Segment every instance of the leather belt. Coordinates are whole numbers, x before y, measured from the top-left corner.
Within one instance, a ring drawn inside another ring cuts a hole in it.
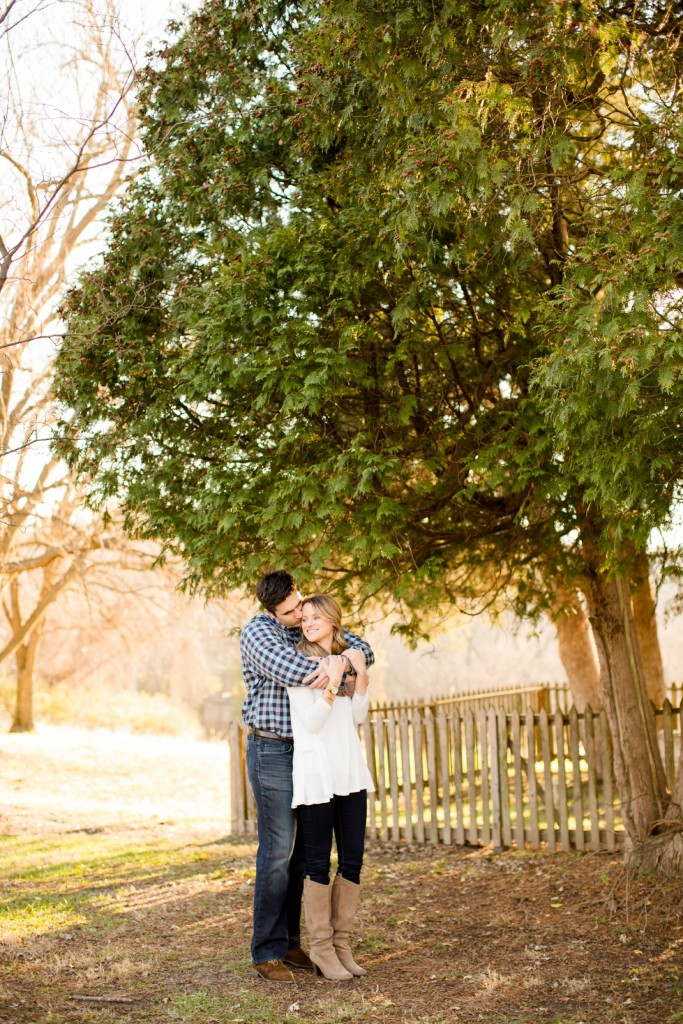
[[[259,729],[248,727],[247,732],[252,735],[259,737],[287,742],[291,742],[292,741],[290,737],[285,737],[275,733]]]

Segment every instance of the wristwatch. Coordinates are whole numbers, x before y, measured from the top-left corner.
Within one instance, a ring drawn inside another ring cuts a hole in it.
[[[335,696],[337,695],[339,688],[340,687],[335,685],[328,683],[325,690]]]

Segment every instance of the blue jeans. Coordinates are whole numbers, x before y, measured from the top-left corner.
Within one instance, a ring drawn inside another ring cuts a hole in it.
[[[305,864],[302,832],[297,827],[297,816],[291,805],[293,793],[292,782],[293,743],[259,737],[249,734],[247,748],[247,769],[257,808],[258,820],[258,844],[254,893],[253,926],[251,949],[252,961],[257,964],[273,959],[283,959],[287,951],[300,946],[300,919]]]
[[[299,807],[301,830],[304,836],[306,861],[306,874],[312,881],[325,885],[329,884],[332,840],[333,834],[336,841],[338,860],[338,873],[348,881],[359,884],[363,859],[367,809],[367,791],[364,790],[344,796],[335,795],[329,803],[305,805]]]

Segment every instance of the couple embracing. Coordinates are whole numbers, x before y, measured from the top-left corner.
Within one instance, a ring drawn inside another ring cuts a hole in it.
[[[243,673],[247,692],[242,711],[248,732],[247,769],[258,812],[258,837],[251,951],[253,968],[268,981],[295,981],[291,968],[315,970],[331,981],[349,980],[367,973],[354,960],[349,944],[358,905],[368,794],[374,787],[363,757],[356,727],[368,714],[367,669],[375,660],[367,642],[342,627],[340,607],[332,597],[320,594],[302,599],[290,574],[282,570],[267,574],[258,582],[255,593],[264,610],[246,623],[240,641]],[[300,946],[300,924],[302,893],[310,942],[310,959]],[[332,885],[329,878],[333,835],[337,845],[338,871]]]

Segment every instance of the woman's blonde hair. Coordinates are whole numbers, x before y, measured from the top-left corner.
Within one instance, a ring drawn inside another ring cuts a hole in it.
[[[349,644],[345,641],[343,633],[341,607],[335,598],[325,594],[316,594],[303,598],[302,608],[309,604],[316,608],[322,616],[333,625],[333,634],[331,648],[331,652],[325,651],[319,644],[309,641],[303,636],[296,648],[304,654],[323,657],[330,653],[339,654],[348,648]]]

